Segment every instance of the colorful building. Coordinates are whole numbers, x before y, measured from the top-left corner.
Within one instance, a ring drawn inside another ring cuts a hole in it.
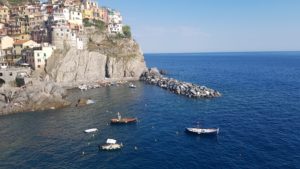
[[[14,43],[14,42],[13,38],[12,38],[8,36],[0,36],[0,50],[7,49],[8,48],[12,48]]]
[[[93,10],[89,9],[86,9],[82,10],[83,19],[93,19]]]
[[[39,44],[34,41],[30,40],[18,40],[14,42],[13,47],[13,54],[16,56],[21,56],[22,50],[29,48],[37,47],[41,46]]]
[[[0,36],[0,60],[1,64],[7,63],[3,60],[7,60],[7,57],[12,55],[12,50],[14,42],[13,38],[12,38],[8,36]]]
[[[56,24],[52,26],[52,44],[58,49],[63,49],[69,47],[75,47],[75,48],[80,50],[84,49],[85,45],[87,42],[86,38],[82,35],[84,34],[83,29],[79,28],[78,26],[76,27],[72,26],[70,23],[66,23],[61,21],[62,22],[56,22]]]
[[[82,10],[85,9],[98,9],[98,3],[92,0],[82,0],[82,7],[81,5]]]
[[[27,41],[31,39],[31,35],[29,34],[17,34],[19,35],[10,36],[15,40],[13,41],[23,40],[27,40]]]
[[[9,9],[7,6],[3,5],[4,6],[0,6],[0,22],[3,23],[7,23],[8,22],[10,18],[10,14]]]
[[[23,51],[22,56],[23,62],[24,60],[26,64],[27,63],[35,70],[44,70],[46,64],[48,59],[52,56],[53,52],[56,48],[53,46],[47,43],[43,43],[42,46],[29,49]]]
[[[74,10],[70,10],[70,15],[68,16],[70,16],[69,20],[68,20],[70,24],[78,25],[82,25],[83,24],[82,19],[82,13],[80,11]]]
[[[4,23],[0,23],[0,36],[8,35],[7,34],[7,29]]]

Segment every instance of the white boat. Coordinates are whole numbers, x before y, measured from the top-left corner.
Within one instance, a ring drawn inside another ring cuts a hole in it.
[[[216,128],[203,129],[205,128],[186,128],[186,132],[187,131],[191,133],[198,134],[218,134],[219,132],[219,128],[214,129]]]
[[[114,139],[107,139],[106,144],[99,146],[99,148],[101,148],[103,150],[109,151],[121,149],[123,146],[122,142],[121,144],[118,144],[116,140]]]
[[[98,129],[96,128],[90,128],[92,129],[87,129],[83,131],[86,133],[93,133],[98,131]]]
[[[87,105],[94,104],[96,102],[94,100],[88,99],[86,102]]]
[[[136,88],[136,86],[134,84],[130,83],[129,86],[129,88]]]

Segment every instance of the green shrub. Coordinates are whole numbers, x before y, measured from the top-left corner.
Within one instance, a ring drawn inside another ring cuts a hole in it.
[[[123,26],[122,30],[123,28],[123,33],[126,38],[131,38],[132,34],[131,35],[131,30],[130,26],[126,25],[124,26]]]

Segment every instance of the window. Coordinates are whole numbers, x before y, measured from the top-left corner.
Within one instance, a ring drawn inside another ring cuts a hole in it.
[[[40,56],[38,52],[37,54],[38,58]]]
[[[44,53],[44,57],[46,57],[46,53]]]
[[[13,76],[13,73],[11,71],[9,75],[12,76]]]
[[[39,65],[36,67],[40,68],[42,66]]]
[[[41,62],[41,59],[38,59],[38,62]]]
[[[3,73],[0,73],[0,76],[3,76]]]

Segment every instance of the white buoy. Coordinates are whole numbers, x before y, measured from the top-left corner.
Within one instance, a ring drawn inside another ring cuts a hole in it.
[[[85,155],[85,152],[83,150],[82,155]]]
[[[138,150],[138,147],[136,146],[133,148],[136,150]]]

